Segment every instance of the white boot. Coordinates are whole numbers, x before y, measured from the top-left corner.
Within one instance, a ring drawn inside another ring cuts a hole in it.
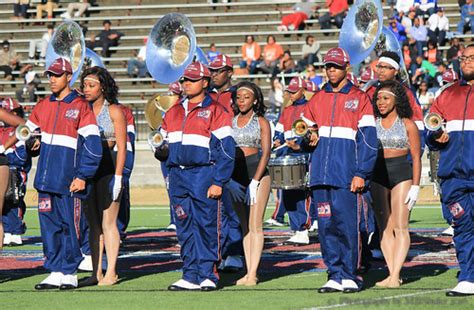
[[[10,244],[13,245],[18,245],[16,246],[22,245],[22,240],[21,235],[11,235],[11,240]]]
[[[474,295],[474,282],[462,281],[456,285],[456,287],[446,293],[446,295],[450,297],[457,296],[465,296]]]
[[[305,244],[305,245],[309,244],[309,241],[308,230],[303,230],[305,231],[296,231],[294,235],[294,236],[287,240],[287,243],[301,244]]]
[[[3,245],[9,246],[11,243],[11,237],[12,237],[11,233],[5,233],[4,236],[3,241]]]

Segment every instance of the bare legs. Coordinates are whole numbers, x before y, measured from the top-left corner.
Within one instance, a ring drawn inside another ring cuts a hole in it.
[[[107,258],[107,270],[105,276],[99,281],[99,285],[112,285],[116,283],[118,279],[118,276],[116,272],[116,263],[117,261],[120,243],[120,237],[116,222],[119,210],[119,202],[112,202],[109,208],[105,209],[103,213],[102,229],[103,233],[103,243],[102,243],[105,247]],[[101,246],[99,256],[101,259],[103,253],[104,246]],[[99,270],[103,270],[100,267]]]
[[[408,229],[409,213],[407,206],[403,203],[412,183],[411,179],[398,184],[391,190],[390,190],[375,182],[372,185],[372,194],[374,202],[374,209],[376,218],[381,236],[381,246],[387,266],[389,270],[389,276],[382,281],[377,283],[377,286],[388,287],[400,287],[400,272],[409,250],[410,242],[410,238]]]
[[[244,237],[243,243],[247,270],[247,274],[244,277],[237,281],[237,285],[244,285],[249,286],[256,285],[258,281],[257,276],[257,272],[263,249],[264,244],[263,223],[264,215],[270,192],[270,176],[266,176],[261,179],[257,194],[257,203],[251,206],[248,216],[247,213],[246,205],[236,205],[236,211],[239,217]]]
[[[4,202],[6,190],[7,190],[9,177],[9,168],[6,164],[5,166],[0,166],[0,181],[0,193],[0,249],[4,248],[3,247],[4,234],[2,216]]]

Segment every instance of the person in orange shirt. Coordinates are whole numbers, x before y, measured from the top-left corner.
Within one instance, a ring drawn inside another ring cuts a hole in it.
[[[245,42],[241,48],[242,52],[242,60],[240,63],[240,68],[246,68],[249,70],[249,74],[255,74],[259,61],[261,53],[261,49],[257,42],[255,42],[253,35],[247,35],[245,41]]]
[[[275,38],[272,34],[267,37],[267,43],[264,48],[263,53],[263,60],[260,65],[260,68],[263,72],[273,74],[271,75],[276,75],[277,71],[277,66],[280,58],[283,56],[284,52],[283,48],[277,43]]]

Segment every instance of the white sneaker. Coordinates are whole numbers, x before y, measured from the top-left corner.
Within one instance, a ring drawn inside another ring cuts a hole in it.
[[[461,296],[474,295],[474,282],[462,281],[456,285],[456,287],[446,293],[447,296]]]
[[[316,219],[314,222],[313,220],[313,222],[310,228],[309,227],[309,232],[313,232],[318,230],[318,223]]]
[[[309,244],[309,241],[308,230],[303,230],[305,231],[296,231],[295,234],[291,238],[286,241],[288,243],[301,244],[305,244],[305,245]]]
[[[208,279],[206,279],[200,283],[200,289],[204,291],[209,291],[216,290],[216,284],[212,281]]]
[[[74,13],[74,17],[80,17],[80,15],[78,11]]]
[[[85,271],[93,271],[93,268],[92,259],[91,255],[83,255],[83,259],[78,267],[78,270]]]
[[[12,237],[11,233],[5,233],[4,236],[3,241],[3,245],[9,246],[11,243],[11,237]]]
[[[343,286],[337,282],[333,280],[330,280],[320,288],[318,290],[319,293],[329,293],[339,291],[343,291]]]
[[[65,12],[59,16],[64,19],[71,19],[71,14],[70,16],[68,12]]]
[[[176,230],[176,225],[175,224],[172,224],[168,225],[166,229],[169,230],[177,231]]]
[[[284,226],[284,224],[277,221],[272,218],[271,218],[267,220],[266,219],[265,224],[272,226],[275,226],[280,227]]]
[[[61,285],[69,285],[75,287],[79,286],[78,285],[78,281],[77,276],[76,274],[67,274],[69,275],[64,275],[62,278]]]
[[[192,283],[183,279],[181,279],[172,284],[168,287],[168,290],[174,291],[187,290],[200,290],[201,288],[200,286]]]
[[[442,232],[441,233],[440,235],[445,236],[453,236],[454,234],[454,230],[452,226],[450,226]]]
[[[21,235],[11,235],[11,237],[10,244],[13,245],[18,245],[16,246],[22,245],[22,240]]]
[[[57,286],[59,287],[62,283],[62,280],[64,276],[61,272],[51,272],[49,276],[39,283],[42,284],[47,284]]]

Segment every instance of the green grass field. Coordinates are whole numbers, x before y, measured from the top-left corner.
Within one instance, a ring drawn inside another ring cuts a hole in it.
[[[291,309],[314,308],[322,309],[339,308],[362,309],[370,308],[397,309],[444,309],[453,305],[458,309],[473,309],[474,298],[445,298],[445,290],[455,287],[457,268],[447,268],[439,264],[408,267],[401,272],[405,282],[399,289],[380,289],[373,286],[375,282],[381,279],[387,272],[382,269],[375,269],[363,276],[367,289],[357,294],[318,294],[315,290],[326,282],[326,273],[294,268],[286,272],[273,272],[267,269],[263,271],[260,277],[261,283],[255,287],[237,287],[230,284],[242,275],[228,274],[221,275],[221,283],[224,287],[217,291],[208,293],[200,292],[167,292],[166,287],[181,277],[181,272],[171,271],[154,273],[140,270],[126,270],[120,267],[120,262],[128,258],[120,258],[119,263],[120,284],[112,287],[101,287],[83,288],[68,292],[37,292],[32,287],[46,276],[43,268],[30,271],[0,270],[0,309],[45,309],[49,308],[62,309],[200,309]],[[134,231],[157,231],[167,226],[169,210],[165,207],[134,207],[132,211],[132,219],[128,230],[132,235]],[[412,212],[411,228],[442,228],[446,227],[439,208],[431,207],[418,207]],[[27,236],[40,236],[36,210],[29,208],[26,218],[28,225]],[[5,248],[3,255],[13,255],[14,251],[41,250],[40,244],[30,244],[13,248]],[[270,205],[267,215],[274,209]],[[79,278],[88,274],[80,273]]]

